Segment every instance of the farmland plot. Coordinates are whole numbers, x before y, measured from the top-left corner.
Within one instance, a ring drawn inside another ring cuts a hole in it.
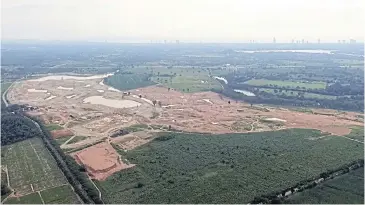
[[[2,147],[2,164],[7,167],[10,181],[10,187],[14,190],[16,195],[24,195],[33,192],[42,190],[53,187],[59,186],[67,183],[66,179],[49,152],[44,146],[40,138],[32,138],[27,140],[26,140]]]
[[[327,181],[320,185],[314,188],[306,190],[300,193],[295,194],[287,199],[284,203],[297,204],[348,204],[346,203],[355,204],[360,204],[364,203],[364,168],[359,168],[335,179]]]

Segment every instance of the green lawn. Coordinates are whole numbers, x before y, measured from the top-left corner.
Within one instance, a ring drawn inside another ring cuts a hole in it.
[[[361,141],[365,142],[364,141],[364,127],[362,126],[354,126],[352,127],[351,128],[351,133],[348,135],[346,135],[347,137]]]
[[[49,152],[45,147],[41,139],[36,137],[2,147],[2,157],[1,159],[2,165],[6,165],[9,173],[10,185],[16,192],[22,195],[67,183],[67,181],[62,172],[58,167],[55,161]]]
[[[243,83],[248,84],[253,86],[257,86],[272,85],[272,86],[276,85],[279,87],[289,86],[289,87],[293,88],[297,88],[298,85],[302,90],[302,86],[303,87],[306,89],[325,89],[326,87],[326,83],[324,82],[308,82],[308,83],[289,81],[270,80],[262,79],[253,79]]]
[[[298,96],[298,91],[285,90],[283,88],[281,93],[280,90],[281,89],[276,89],[261,88],[258,90],[278,95],[285,94],[287,96]],[[308,92],[304,92],[304,98],[319,99],[331,99],[335,100],[336,98],[336,96],[325,95],[313,93]],[[277,92],[278,93],[275,93],[275,89]]]
[[[61,145],[63,144],[73,136],[67,136],[65,137],[60,137],[55,139],[58,144]]]
[[[155,66],[144,66],[128,70],[126,71],[134,73],[132,74],[117,74],[108,78],[104,80],[105,83],[121,90],[125,90],[148,86],[148,85],[159,84],[184,92],[193,92],[208,91],[213,88],[220,89],[221,87],[220,83],[215,79],[209,77],[209,72],[205,69],[197,67],[177,67]],[[149,75],[151,77],[151,81],[147,80]]]
[[[3,203],[5,204],[43,204],[43,203],[38,192],[36,192],[23,196],[19,197],[15,197],[9,198]]]
[[[299,204],[364,204],[364,168],[359,168],[359,169],[352,171],[347,174],[325,182],[316,187],[311,189],[305,190],[303,192],[297,193],[287,199],[284,203]]]
[[[45,125],[46,129],[50,131],[54,130],[58,130],[65,129],[63,127],[57,124],[47,124],[49,125]]]
[[[61,186],[45,190],[41,192],[41,195],[46,205],[47,204],[79,204],[81,203],[75,193],[72,189],[70,185],[63,185],[65,186]]]
[[[215,135],[208,134],[204,135],[196,134],[168,133],[155,139],[151,142],[126,153],[126,158],[137,167],[118,172],[105,180],[97,183],[102,192],[103,200],[108,203],[247,203],[257,196],[286,188],[300,181],[314,177],[328,169],[333,169],[354,160],[363,158],[363,145],[342,137],[330,136],[316,140],[312,140],[308,138],[323,136],[319,131],[306,129],[291,129],[273,132]]]

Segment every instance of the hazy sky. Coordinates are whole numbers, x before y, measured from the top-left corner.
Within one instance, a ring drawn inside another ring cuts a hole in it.
[[[263,41],[271,41],[275,36],[278,42],[288,42],[293,39],[314,41],[319,38],[322,42],[353,38],[362,41],[364,37],[364,0],[1,0],[2,30],[2,39],[70,40],[108,41],[163,40],[169,40],[215,42],[243,42],[253,39]]]

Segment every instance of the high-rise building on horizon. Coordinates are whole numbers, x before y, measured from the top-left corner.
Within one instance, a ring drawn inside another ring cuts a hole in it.
[[[346,40],[342,40],[342,43],[345,44],[346,42]]]
[[[274,36],[273,41],[273,43],[276,43],[276,38]]]
[[[291,42],[293,45],[295,42],[295,40],[293,38]]]
[[[350,44],[356,44],[356,40],[354,39],[350,39]]]
[[[303,38],[301,42],[302,42],[303,45],[305,42]]]
[[[318,44],[322,43],[321,42],[320,39],[317,40]]]
[[[341,40],[338,40],[338,44],[342,43],[341,42]]]

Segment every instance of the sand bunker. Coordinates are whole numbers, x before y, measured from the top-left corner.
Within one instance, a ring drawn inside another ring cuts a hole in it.
[[[57,89],[66,90],[73,90],[73,88],[69,87],[58,86]]]
[[[102,75],[86,76],[76,76],[60,75],[56,75],[43,77],[36,79],[28,80],[31,81],[35,81],[40,82],[50,80],[67,80],[71,79],[76,80],[90,80],[95,79],[106,78],[106,77],[114,75],[113,73],[109,74]]]
[[[75,93],[74,95],[64,96],[68,99],[70,99],[76,97]]]
[[[208,103],[213,104],[209,99],[204,99],[202,100]]]
[[[84,165],[88,173],[91,178],[99,180],[103,180],[114,173],[121,170],[133,167],[136,165],[123,162],[121,158],[110,144],[103,142],[80,151],[72,154],[72,155],[78,163]]]
[[[108,90],[117,92],[121,92],[121,91],[112,87],[108,87]]]
[[[102,96],[90,96],[92,97],[88,97],[83,100],[84,103],[88,103],[102,105],[115,108],[127,108],[136,107],[140,105],[142,105],[141,104],[135,101],[129,100],[121,100],[107,99]]]
[[[44,100],[50,100],[55,98],[58,97],[53,95],[51,96],[50,96]]]
[[[28,89],[28,92],[41,93],[47,93],[47,90],[39,90],[32,88],[33,89]]]
[[[276,118],[268,118],[264,119],[265,121],[278,122],[285,122],[287,121],[282,119]]]

